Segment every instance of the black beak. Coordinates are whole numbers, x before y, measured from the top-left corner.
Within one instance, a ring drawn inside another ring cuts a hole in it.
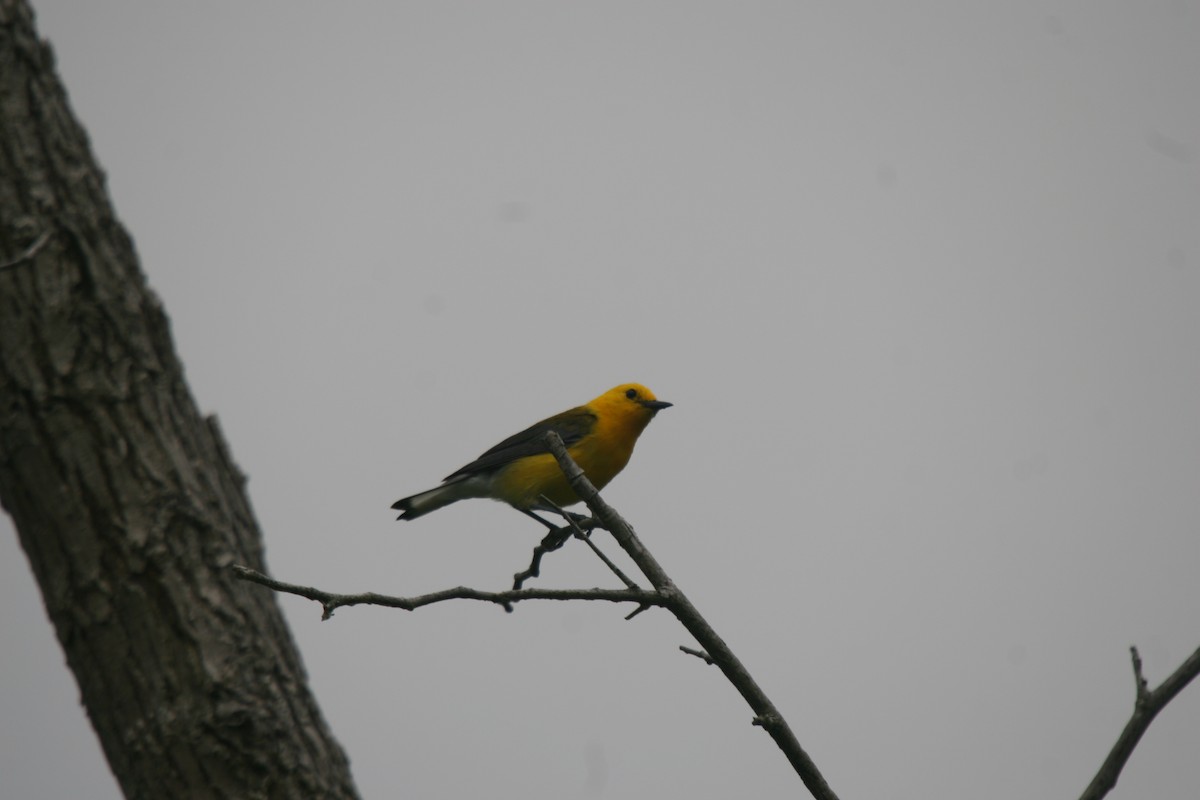
[[[645,407],[656,411],[671,407],[673,404],[669,402],[657,400],[650,401],[641,399],[640,404]]]

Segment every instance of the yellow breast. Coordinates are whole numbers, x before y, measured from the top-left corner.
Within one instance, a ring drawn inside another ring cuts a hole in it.
[[[528,508],[539,503],[543,495],[559,506],[567,506],[579,502],[579,498],[571,488],[553,455],[547,453],[518,459],[497,473],[492,484],[493,496],[520,508]],[[619,416],[600,414],[594,430],[567,450],[598,490],[604,488],[628,463],[638,436],[645,426]]]

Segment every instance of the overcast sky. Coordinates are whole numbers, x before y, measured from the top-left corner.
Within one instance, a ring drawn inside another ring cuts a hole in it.
[[[634,379],[676,405],[649,426],[629,467],[605,492],[773,698],[836,791],[850,798],[1072,798],[1084,789],[1127,719],[1134,695],[1127,647],[1138,644],[1155,684],[1200,644],[1200,12],[1197,2],[541,3],[180,3],[37,0],[39,20],[153,287],[163,297],[198,405],[219,417],[248,482],[275,576],[332,590],[412,594],[455,585],[504,589],[542,531],[498,503],[469,501],[406,524],[387,509],[531,422]],[[627,622],[608,604],[521,605],[513,615],[469,602],[419,610],[345,609],[324,624],[314,603],[282,601],[321,703],[366,797],[713,798],[803,795],[798,779],[720,673],[676,649],[690,637],[661,611]],[[118,797],[7,519],[0,521],[0,776],[6,798]],[[1153,723],[1113,797],[1194,800],[1200,787],[1200,686],[1192,686]],[[549,557],[539,586],[615,585],[582,546]]]

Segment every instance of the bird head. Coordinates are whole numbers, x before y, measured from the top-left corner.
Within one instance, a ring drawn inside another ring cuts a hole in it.
[[[673,406],[669,402],[658,400],[647,387],[636,383],[627,383],[613,388],[594,400],[592,404],[601,405],[609,409],[612,413],[648,422],[658,411]]]

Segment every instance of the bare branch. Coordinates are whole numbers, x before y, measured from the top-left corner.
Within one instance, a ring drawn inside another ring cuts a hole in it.
[[[572,460],[559,436],[551,430],[546,437],[547,443],[575,492],[585,503],[604,528],[608,530],[654,586],[659,595],[670,598],[669,604],[665,604],[696,639],[755,712],[753,723],[764,728],[784,753],[809,790],[817,800],[836,800],[836,796],[777,709],[726,644],[674,583],[638,538],[629,524],[601,498],[580,467]]]
[[[647,606],[665,606],[671,600],[653,591],[636,589],[531,589],[489,592],[462,586],[412,597],[398,597],[369,592],[354,594],[342,594],[329,592],[312,587],[283,582],[241,565],[233,565],[233,572],[240,579],[259,584],[276,591],[296,595],[321,603],[323,609],[322,620],[329,619],[337,608],[356,605],[372,605],[398,608],[410,611],[435,603],[463,599],[490,602],[501,606],[510,612],[514,603],[528,600],[594,600],[618,603],[631,602]]]
[[[569,454],[558,435],[550,431],[545,439],[576,494],[585,501],[594,516],[586,519],[560,511],[568,524],[556,528],[534,514],[530,514],[551,529],[535,549],[529,569],[514,576],[514,589],[501,592],[488,592],[462,586],[412,597],[398,597],[374,593],[340,594],[277,580],[238,564],[232,567],[237,578],[319,602],[323,608],[322,619],[328,619],[338,607],[357,605],[376,605],[412,611],[425,605],[462,599],[498,604],[511,613],[514,604],[526,600],[595,600],[617,603],[628,602],[638,604],[627,620],[652,607],[666,607],[687,629],[704,649],[680,646],[679,650],[718,667],[755,712],[750,724],[764,729],[778,745],[816,800],[838,800],[835,794],[798,741],[787,722],[729,648],[654,559],[628,523],[604,501]],[[1132,716],[1081,800],[1100,800],[1111,791],[1127,761],[1158,712],[1179,694],[1200,672],[1200,648],[1157,688],[1151,691],[1143,673],[1143,662],[1136,647],[1130,648],[1135,684],[1135,706]],[[538,575],[542,555],[562,547],[572,536],[583,539],[625,585],[625,589],[521,589],[522,581]],[[653,585],[653,590],[642,589],[599,550],[589,535],[596,526],[608,530]]]
[[[593,552],[627,588],[634,589],[639,588],[637,583],[630,578],[604,553],[599,548],[588,533],[587,535],[576,534],[576,538],[583,540],[585,543]]]
[[[1131,657],[1136,686],[1134,711],[1115,744],[1094,778],[1081,796],[1081,800],[1099,800],[1107,795],[1115,786],[1122,770],[1143,735],[1157,714],[1200,673],[1200,648],[1190,655],[1176,671],[1154,690],[1148,690],[1148,684],[1142,672],[1142,660],[1136,647],[1131,647]]]

